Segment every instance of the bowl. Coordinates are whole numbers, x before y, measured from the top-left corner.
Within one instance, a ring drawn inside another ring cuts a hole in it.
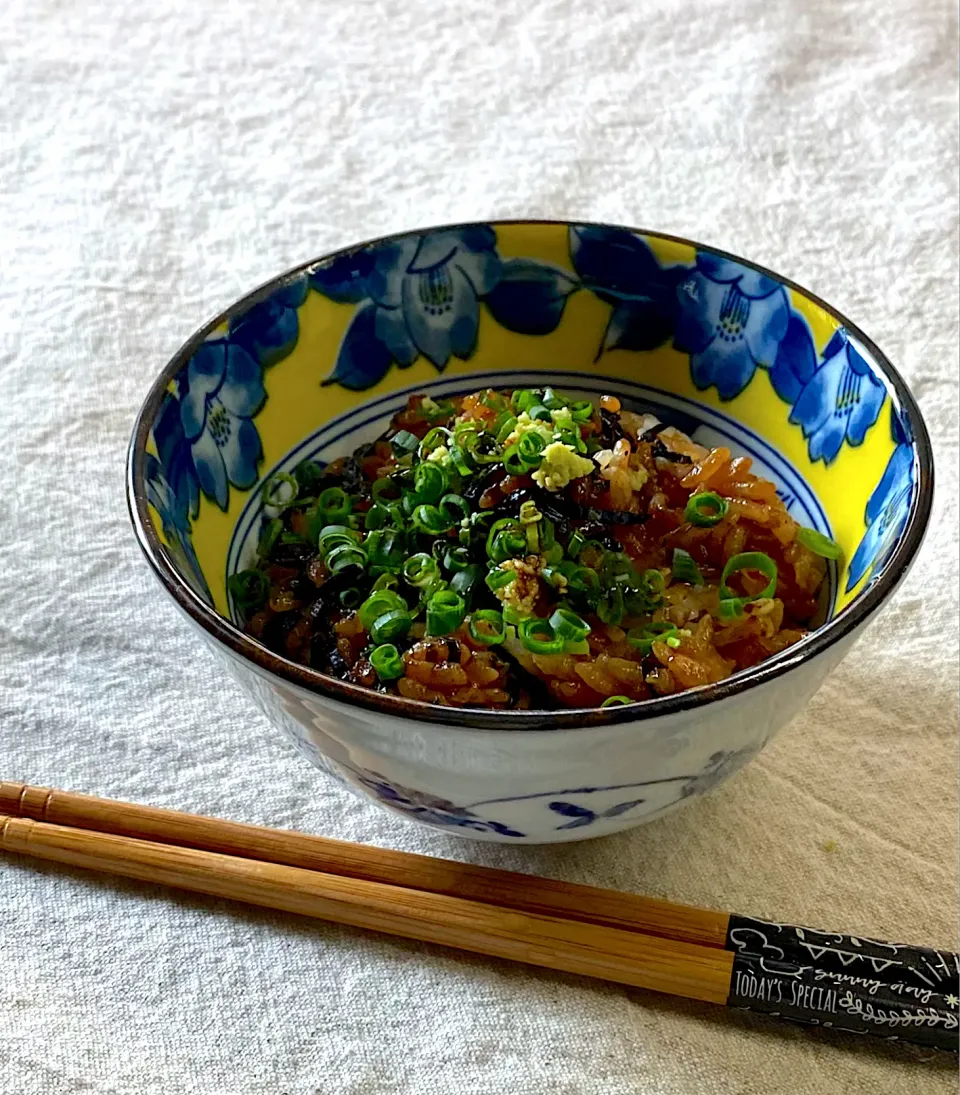
[[[612,833],[655,818],[719,784],[748,762],[805,704],[901,581],[919,549],[930,512],[933,469],[928,435],[915,402],[891,364],[863,333],[830,306],[781,276],[716,249],[660,233],[606,225],[552,222],[498,222],[421,229],[365,243],[307,263],[267,283],[206,324],[177,352],[152,386],[136,421],[128,459],[128,500],[136,537],[163,587],[266,716],[310,762],[361,795],[406,818],[482,840],[520,843],[569,841]],[[821,625],[797,645],[717,684],[620,708],[543,711],[456,709],[385,696],[285,660],[241,632],[227,589],[228,576],[250,564],[261,520],[261,484],[309,457],[328,462],[376,436],[414,391],[437,397],[489,386],[535,386],[549,383],[580,394],[616,394],[627,406],[650,408],[706,445],[721,444],[752,458],[799,521],[838,541],[844,551],[825,582]]]

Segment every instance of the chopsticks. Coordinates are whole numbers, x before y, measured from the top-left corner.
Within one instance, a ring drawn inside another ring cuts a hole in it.
[[[404,937],[676,995],[949,1050],[957,1051],[960,962],[950,953],[817,932],[596,888],[272,829],[9,782],[0,782],[0,846],[3,850],[186,889]]]

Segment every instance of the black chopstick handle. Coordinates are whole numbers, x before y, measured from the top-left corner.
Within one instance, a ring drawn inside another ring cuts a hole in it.
[[[960,957],[954,953],[922,947],[890,943],[869,938],[831,933],[740,916],[730,916],[725,948],[735,953],[750,952],[777,961],[816,967],[829,972],[855,976],[872,982],[878,980],[892,985],[911,986],[919,990],[931,990],[948,996],[960,996]]]
[[[835,973],[820,967],[779,960],[756,953],[737,951],[733,963],[728,1006],[845,1032],[874,1035],[885,1039],[956,1052],[960,1041],[960,1020],[957,995],[901,983],[892,984],[880,979],[846,973]]]

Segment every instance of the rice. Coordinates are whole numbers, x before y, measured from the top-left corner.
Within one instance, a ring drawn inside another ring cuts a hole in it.
[[[651,415],[623,409],[614,397],[580,402],[546,389],[533,392],[484,392],[438,402],[414,395],[382,438],[325,468],[306,464],[296,470],[297,492],[281,514],[265,516],[256,566],[231,579],[231,593],[249,634],[289,659],[368,688],[423,702],[462,707],[595,707],[607,701],[638,702],[716,683],[801,641],[817,611],[827,562],[798,539],[799,528],[769,481],[752,473],[752,461],[723,447],[707,448]]]

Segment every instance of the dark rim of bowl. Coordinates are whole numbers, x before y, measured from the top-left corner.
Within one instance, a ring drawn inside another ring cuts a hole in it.
[[[462,222],[393,233],[340,249],[311,260],[267,281],[199,328],[174,355],[151,388],[137,416],[128,452],[126,491],[129,511],[138,542],[155,574],[182,610],[216,640],[269,674],[325,697],[386,715],[471,729],[533,730],[576,729],[635,722],[699,708],[779,678],[851,634],[875,612],[905,577],[923,541],[931,510],[933,490],[933,460],[930,439],[916,401],[890,361],[860,329],[830,305],[800,285],[764,267],[717,248],[674,235],[599,222],[534,219],[511,219],[476,222]],[[149,516],[143,472],[148,435],[166,387],[213,329],[248,309],[320,263],[355,252],[378,243],[423,233],[480,225],[549,225],[567,228],[572,224],[619,228],[648,237],[684,244],[737,262],[799,292],[841,324],[865,346],[883,372],[901,408],[908,412],[919,473],[905,526],[879,577],[835,617],[793,647],[720,682],[673,695],[610,708],[573,708],[557,710],[505,710],[447,707],[380,693],[335,678],[280,657],[245,634],[205,604],[176,572]]]

